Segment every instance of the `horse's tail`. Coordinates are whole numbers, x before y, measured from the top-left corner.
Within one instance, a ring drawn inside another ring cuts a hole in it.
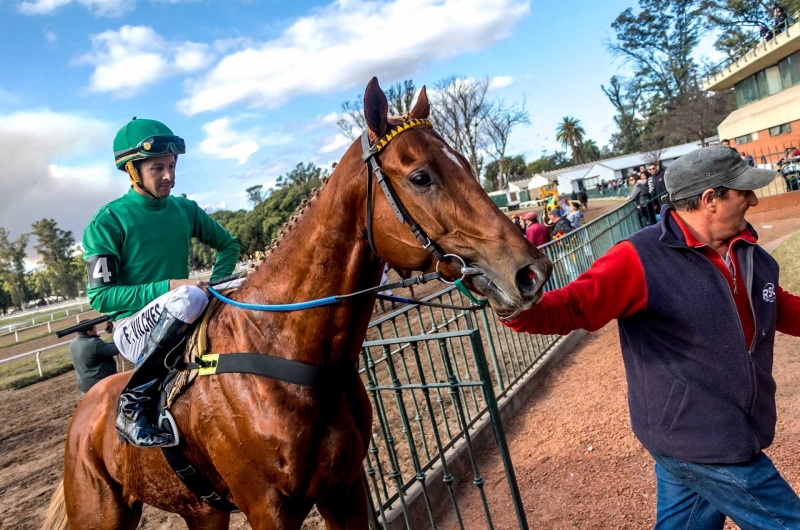
[[[58,487],[53,494],[50,504],[47,510],[42,528],[42,530],[68,530],[68,521],[64,493],[63,478],[59,483]]]

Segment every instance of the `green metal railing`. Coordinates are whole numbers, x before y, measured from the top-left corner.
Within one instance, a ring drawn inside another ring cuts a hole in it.
[[[500,416],[500,408],[515,384],[530,373],[536,364],[561,337],[513,333],[500,324],[489,306],[472,311],[413,306],[407,306],[374,321],[370,326],[362,351],[362,376],[373,406],[373,430],[364,469],[370,504],[371,525],[375,528],[438,528],[443,517],[448,519],[448,525],[460,528],[495,528],[480,469],[476,427],[489,421],[504,466],[510,499],[515,509],[518,527],[526,530],[528,526]],[[635,206],[630,202],[541,248],[554,263],[554,273],[545,289],[558,288],[573,280],[618,241],[640,228]],[[460,475],[471,473],[473,486],[482,505],[485,523],[462,520],[457,489]],[[424,299],[452,305],[468,306],[470,302],[453,286]],[[452,464],[455,453],[466,454],[467,463]],[[434,473],[441,479],[427,480]]]

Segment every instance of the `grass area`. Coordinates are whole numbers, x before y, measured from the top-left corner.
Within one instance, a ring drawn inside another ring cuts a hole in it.
[[[21,323],[26,323],[31,326],[31,319],[34,324],[39,323],[43,323],[51,320],[51,314],[53,320],[77,314],[81,306],[79,304],[71,307],[59,309],[49,312],[45,312],[25,315],[21,314],[16,317],[11,316],[0,320],[0,330],[10,325]],[[90,309],[89,304],[84,302],[83,309],[85,310]]]
[[[57,376],[73,369],[69,352],[69,345],[60,348],[56,348],[42,353],[40,357],[44,377],[39,377],[35,356],[33,355],[8,363],[0,364],[0,390],[17,389]]]
[[[39,376],[35,355],[31,355],[11,362],[0,364],[0,390],[11,390],[25,387],[65,373],[74,370],[69,353],[69,345],[45,351],[40,355],[43,377]],[[111,335],[105,334],[100,337],[107,342],[114,340]]]
[[[779,246],[772,255],[778,262],[780,266],[780,284],[782,288],[794,294],[800,294],[800,232],[796,232]]]
[[[36,327],[22,331],[18,331],[17,335],[19,341],[15,340],[15,336],[13,332],[0,336],[0,350],[53,335],[58,331],[68,328],[77,324],[76,319],[70,318],[59,322],[53,322],[49,332],[46,326],[47,321],[39,327]],[[99,317],[101,314],[90,310],[81,315],[81,320]]]

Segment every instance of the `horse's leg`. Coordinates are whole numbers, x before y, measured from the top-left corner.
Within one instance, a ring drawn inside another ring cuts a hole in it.
[[[111,439],[104,436],[104,424],[116,405],[112,399],[103,399],[110,394],[94,390],[85,397],[74,414],[68,430],[64,458],[64,499],[69,525],[71,529],[135,529],[138,525],[142,511],[142,503],[125,494],[120,484],[113,479],[109,471],[107,458],[113,458],[114,452],[104,446],[114,447],[119,443],[113,434]]]
[[[222,512],[199,516],[189,515],[182,516],[189,530],[226,530],[229,528],[230,518],[230,514]]]
[[[327,530],[365,530],[369,528],[365,485],[361,473],[358,473],[352,485],[348,488],[337,488],[329,495],[317,503],[317,507],[326,524]]]
[[[273,488],[267,488],[251,487],[248,491],[234,492],[235,501],[247,518],[248,522],[253,530],[300,530],[304,521],[312,506],[303,504],[283,496],[279,491]]]

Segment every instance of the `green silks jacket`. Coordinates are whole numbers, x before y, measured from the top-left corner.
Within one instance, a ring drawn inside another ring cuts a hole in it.
[[[126,195],[107,204],[92,219],[83,236],[84,259],[87,263],[89,286],[87,293],[91,306],[101,313],[119,313],[114,320],[130,316],[158,297],[169,292],[169,279],[187,279],[189,274],[189,256],[191,236],[196,238],[218,251],[211,281],[231,275],[238,261],[239,247],[238,241],[193,201],[181,197],[169,196],[163,199],[154,199],[138,194],[132,187]]]

